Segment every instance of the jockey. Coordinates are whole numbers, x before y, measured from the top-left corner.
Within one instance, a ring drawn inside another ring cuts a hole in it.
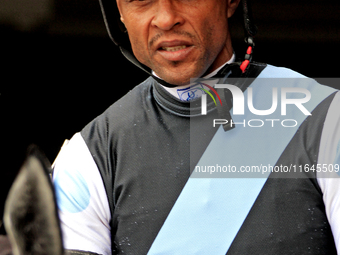
[[[340,137],[339,122],[340,93],[289,69],[251,61],[256,30],[247,0],[241,0],[247,47],[245,53],[234,53],[229,28],[229,19],[238,7],[240,0],[100,0],[102,11],[109,34],[124,56],[135,65],[150,74],[148,78],[74,135],[67,145],[62,148],[55,165],[53,175],[65,248],[78,254],[284,254],[336,254],[340,246],[340,198],[339,166],[340,162]]]

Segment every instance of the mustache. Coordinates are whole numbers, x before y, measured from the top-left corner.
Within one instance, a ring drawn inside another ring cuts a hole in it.
[[[167,33],[166,35],[178,35],[190,38],[190,39],[195,40],[195,36],[188,32],[184,31],[177,31],[175,30],[170,33]],[[149,42],[149,48],[150,48],[160,39],[164,36],[166,36],[164,32],[160,32],[153,37],[151,39]]]

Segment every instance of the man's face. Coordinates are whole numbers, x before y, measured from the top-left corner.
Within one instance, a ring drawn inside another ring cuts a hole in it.
[[[134,54],[139,61],[152,69],[156,74],[169,83],[180,85],[189,83],[190,78],[196,78],[201,76],[207,71],[212,71],[229,60],[232,55],[232,49],[230,37],[228,31],[228,18],[234,13],[239,1],[224,0],[117,0],[118,7],[121,15],[121,19],[124,23],[127,29]]]

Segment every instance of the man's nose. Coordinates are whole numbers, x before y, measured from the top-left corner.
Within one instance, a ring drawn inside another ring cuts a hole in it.
[[[170,30],[176,25],[185,23],[184,22],[184,20],[178,12],[177,8],[179,7],[174,5],[171,0],[159,0],[157,4],[155,16],[154,17],[151,24],[156,27],[157,27],[162,30]]]

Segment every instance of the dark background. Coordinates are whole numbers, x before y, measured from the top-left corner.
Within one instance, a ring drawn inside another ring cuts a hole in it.
[[[133,87],[148,76],[126,61],[107,36],[97,0],[13,0],[0,2],[0,57],[1,63],[0,94],[0,142],[1,146],[0,169],[1,173],[0,216],[2,215],[3,201],[12,182],[24,159],[27,147],[33,143],[39,145],[52,163],[64,140],[70,138],[85,125]],[[340,0],[335,0],[256,0],[253,5],[253,11],[259,31],[253,60],[288,67],[311,77],[338,77],[340,31]],[[235,16],[232,28],[235,49],[244,55],[243,30]]]

